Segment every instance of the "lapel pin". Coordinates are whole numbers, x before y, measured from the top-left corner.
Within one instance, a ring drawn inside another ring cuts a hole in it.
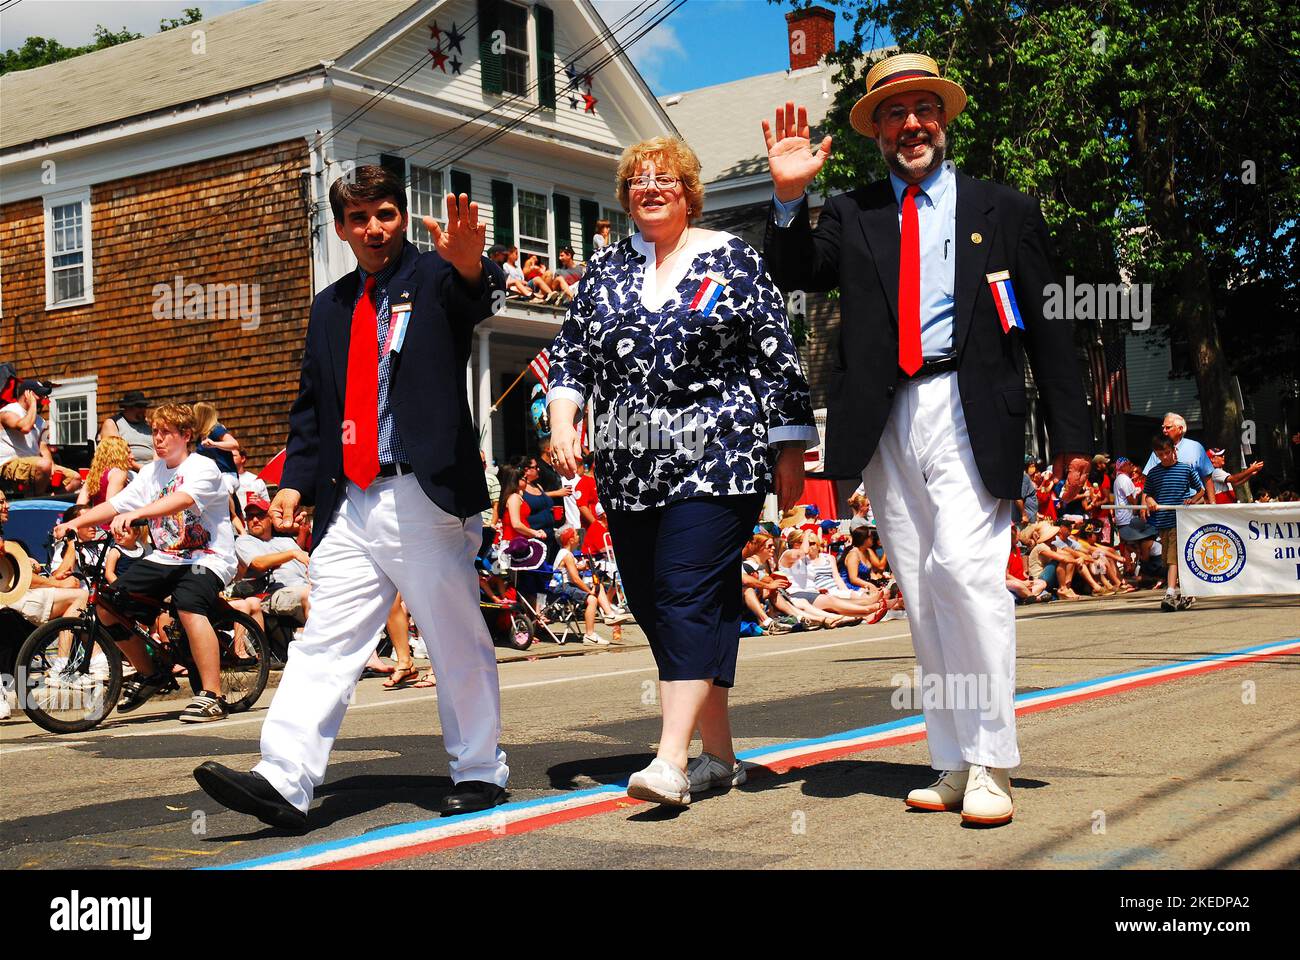
[[[409,291],[403,291],[401,295],[402,300],[403,299],[409,299],[410,293],[409,295]]]
[[[981,233],[975,232],[971,234],[970,240],[975,244],[980,244],[983,240]]]

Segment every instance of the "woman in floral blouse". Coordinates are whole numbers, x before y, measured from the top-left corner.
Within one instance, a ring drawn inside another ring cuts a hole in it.
[[[795,502],[803,487],[803,450],[818,442],[806,383],[790,333],[782,295],[772,283],[758,253],[735,236],[691,226],[703,210],[699,160],[677,139],[655,138],[625,149],[617,173],[617,196],[639,231],[594,255],[551,351],[549,409],[556,466],[571,478],[582,451],[575,420],[586,403],[593,405],[596,478],[630,608],[648,637],[659,671],[663,724],[657,757],[629,780],[629,796],[684,807],[694,792],[743,783],[746,773],[734,756],[727,710],[728,689],[733,686],[742,603],[739,563],[767,493],[774,488],[782,510]],[[688,748],[698,727],[704,753],[688,763]]]

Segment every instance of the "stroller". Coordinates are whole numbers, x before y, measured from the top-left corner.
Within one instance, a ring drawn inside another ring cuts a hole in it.
[[[585,603],[561,589],[562,575],[544,561],[546,549],[540,541],[517,538],[512,542],[497,549],[496,558],[489,570],[480,569],[480,605],[494,639],[521,650],[527,649],[536,639],[547,639],[559,645],[565,644],[571,636],[582,637]],[[613,585],[617,577],[616,567],[611,572],[612,561],[593,559],[593,571],[607,583]],[[536,607],[531,599],[540,594],[545,598]],[[498,588],[504,584],[505,590],[494,589],[494,577]]]
[[[556,643],[564,643],[551,630],[529,598],[541,592],[554,571],[545,561],[545,546],[539,541],[519,537],[494,549],[495,555],[490,567],[479,564],[480,607],[495,642],[502,642],[516,649],[525,650],[542,636]],[[525,590],[520,590],[521,574]]]

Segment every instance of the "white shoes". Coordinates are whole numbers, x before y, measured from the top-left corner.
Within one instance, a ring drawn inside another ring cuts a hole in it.
[[[582,642],[587,645],[600,646],[610,646],[610,641],[595,634],[588,634],[583,636]]]
[[[970,768],[961,808],[963,822],[986,826],[996,826],[1010,822],[1013,815],[1013,806],[1010,794],[1010,779],[1008,770],[975,765]]]
[[[731,767],[710,753],[704,753],[688,762],[687,770],[690,792],[697,793],[720,788],[738,786],[746,782],[747,773],[743,764],[738,760]]]
[[[985,826],[996,826],[1010,822],[1013,814],[1013,806],[1010,794],[1010,779],[1008,770],[975,765],[965,771],[943,771],[938,779],[928,787],[915,789],[908,794],[905,803],[912,808],[931,811],[961,811],[963,822]]]
[[[629,797],[661,804],[684,807],[689,805],[691,800],[690,782],[685,772],[657,756],[647,768],[632,775],[629,779],[627,793]]]
[[[612,606],[610,614],[601,615],[605,625],[614,625],[634,621],[633,615],[620,607]]]
[[[924,788],[918,788],[910,791],[905,801],[907,806],[928,811],[956,811],[962,809],[964,796],[966,792],[969,770],[943,771],[935,782]]]

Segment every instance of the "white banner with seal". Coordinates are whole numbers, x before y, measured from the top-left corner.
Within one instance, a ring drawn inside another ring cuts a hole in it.
[[[1300,594],[1300,502],[1258,504],[1222,504],[1176,508],[1177,515],[1179,587],[1184,595],[1200,597],[1266,594]]]

